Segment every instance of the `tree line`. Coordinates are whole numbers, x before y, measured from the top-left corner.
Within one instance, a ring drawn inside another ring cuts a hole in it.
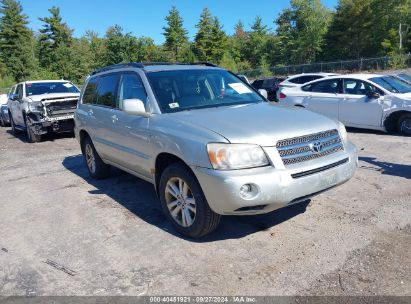
[[[0,0],[0,87],[5,87],[15,82],[30,79],[69,79],[80,84],[86,75],[95,68],[118,63],[137,61],[183,62],[208,61],[218,64],[235,72],[260,68],[263,74],[269,75],[269,66],[277,66],[325,61],[389,55],[398,60],[394,64],[401,64],[401,55],[411,52],[411,0],[339,0],[336,10],[331,10],[324,6],[320,0],[291,0],[290,5],[273,20],[275,30],[271,29],[265,24],[260,16],[256,16],[253,23],[248,26],[239,20],[232,35],[228,35],[217,17],[212,14],[208,8],[204,8],[199,18],[194,39],[190,40],[181,15],[176,7],[172,7],[165,19],[163,30],[165,41],[162,45],[158,45],[149,37],[138,37],[126,32],[118,25],[109,26],[103,38],[90,29],[81,37],[74,37],[72,28],[62,19],[59,7],[51,7],[48,11],[48,15],[39,19],[43,24],[39,31],[35,32],[28,27],[28,17],[24,12],[21,3],[16,0]]]

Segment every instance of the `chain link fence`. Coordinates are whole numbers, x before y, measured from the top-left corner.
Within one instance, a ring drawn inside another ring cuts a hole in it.
[[[296,65],[280,66],[271,67],[268,69],[256,69],[239,72],[239,74],[243,74],[250,78],[256,78],[264,76],[268,78],[270,73],[273,76],[286,76],[304,73],[331,72],[332,73],[349,73],[365,71],[377,71],[400,68],[411,67],[411,55],[409,52],[408,54],[396,57],[389,57],[389,56],[373,58],[363,58],[356,60],[335,61],[331,62],[317,63]]]

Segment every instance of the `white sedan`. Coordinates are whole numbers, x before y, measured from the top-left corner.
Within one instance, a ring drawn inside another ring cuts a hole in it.
[[[280,104],[303,107],[308,109],[339,120],[347,126],[352,127],[388,131],[398,131],[404,134],[411,135],[411,84],[396,77],[372,74],[350,74],[330,77],[323,79],[310,82],[300,87],[283,89],[280,100]]]

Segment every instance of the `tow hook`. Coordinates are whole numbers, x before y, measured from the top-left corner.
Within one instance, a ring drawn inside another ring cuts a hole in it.
[[[54,132],[58,132],[60,128],[60,126],[58,122],[56,120],[54,123],[53,121],[52,127]]]

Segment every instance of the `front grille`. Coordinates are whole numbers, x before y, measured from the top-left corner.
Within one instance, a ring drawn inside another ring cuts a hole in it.
[[[53,103],[47,104],[46,106],[46,110],[48,117],[54,117],[73,114],[75,112],[77,105],[78,99],[72,99],[68,100],[60,101]]]
[[[343,145],[337,129],[299,137],[297,137],[278,141],[277,146],[276,146],[285,165],[289,165],[323,157],[337,152],[343,150]]]

